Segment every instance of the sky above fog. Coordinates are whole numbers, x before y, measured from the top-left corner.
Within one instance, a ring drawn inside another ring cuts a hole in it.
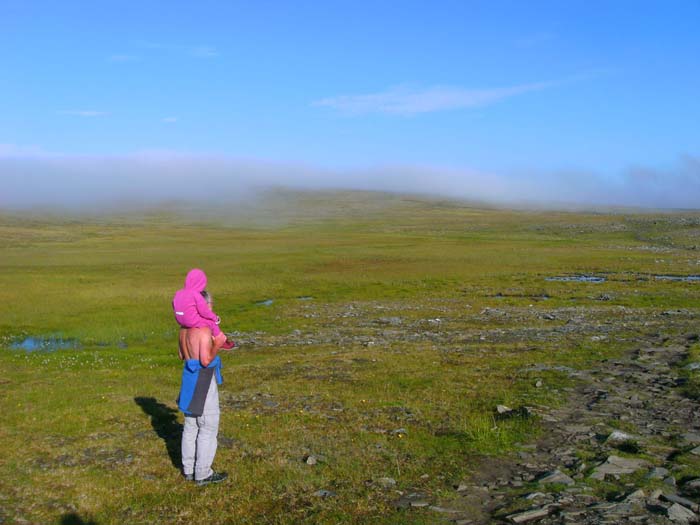
[[[118,199],[133,199],[146,204],[176,198],[234,197],[270,184],[313,189],[346,188],[423,192],[488,201],[664,207],[700,207],[700,1],[644,1],[266,2],[93,2],[4,0],[0,5],[0,206],[15,208],[54,204],[70,207]]]

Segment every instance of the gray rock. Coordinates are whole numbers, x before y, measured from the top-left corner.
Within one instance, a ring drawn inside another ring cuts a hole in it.
[[[530,500],[547,497],[546,496],[546,494],[542,492],[533,492],[535,493],[530,493],[525,496],[525,499]]]
[[[311,455],[308,455],[304,457],[304,462],[308,465],[316,465],[317,463],[317,459],[315,456]]]
[[[644,491],[640,489],[638,489],[627,496],[625,499],[626,502],[633,502],[631,503],[645,501],[643,500],[647,497]]]
[[[543,508],[535,509],[507,516],[507,518],[510,522],[518,524],[521,523],[527,523],[543,519],[549,515],[550,511],[550,507],[541,507]]]
[[[700,456],[700,446],[698,446],[696,447],[690,451],[691,454]]]
[[[496,413],[500,415],[505,415],[510,413],[514,411],[513,410],[505,405],[500,405],[500,404],[496,406]]]
[[[666,510],[666,514],[671,521],[675,523],[686,524],[694,523],[696,521],[697,517],[695,513],[680,504],[675,503]]]
[[[694,363],[690,363],[684,367],[687,370],[691,371],[700,370],[700,362],[692,362]]]
[[[697,513],[700,510],[698,506],[695,502],[674,494],[664,494],[659,498],[672,503],[676,503],[685,507]]]
[[[571,485],[576,484],[574,480],[566,474],[559,470],[555,470],[548,473],[545,476],[538,480],[539,483],[544,484],[555,483],[559,483],[567,485]]]
[[[317,491],[314,494],[314,496],[319,497],[324,499],[329,498],[335,497],[338,495],[334,492],[329,490],[322,489]]]
[[[395,487],[397,483],[395,479],[390,477],[383,477],[376,480],[378,485],[382,487],[383,488],[387,489]]]
[[[458,514],[462,512],[462,511],[456,509],[452,509],[444,507],[432,505],[430,505],[429,508],[432,511],[444,514]]]
[[[660,489],[654,489],[656,490],[652,491],[649,497],[649,501],[654,502],[658,500],[659,500],[663,493],[664,492]]]
[[[666,468],[660,467],[654,467],[649,473],[647,476],[648,479],[664,479],[667,475],[668,477],[669,472]]]
[[[612,446],[616,446],[626,442],[635,440],[635,437],[631,435],[624,432],[618,430],[614,430],[606,439],[606,443]]]
[[[428,507],[430,504],[426,496],[419,492],[413,492],[402,495],[393,505],[397,508],[407,508],[411,507],[416,508]]]
[[[694,433],[686,433],[682,435],[682,439],[686,442],[690,444],[700,445],[700,434]]]
[[[700,496],[700,478],[696,478],[685,483],[682,488],[682,493],[689,496],[698,497]]]
[[[648,462],[640,459],[635,459],[623,458],[616,456],[609,456],[605,462],[596,467],[590,477],[597,480],[604,480],[608,475],[612,476],[630,474],[644,467],[648,466]]]

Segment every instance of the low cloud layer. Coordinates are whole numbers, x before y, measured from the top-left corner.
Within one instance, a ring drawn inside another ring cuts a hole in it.
[[[564,209],[571,207],[628,206],[655,208],[700,208],[700,157],[685,156],[671,169],[665,171],[634,167],[613,179],[586,172],[552,172],[485,173],[478,171],[411,166],[388,166],[346,170],[335,170],[300,164],[289,164],[211,156],[187,155],[169,152],[153,152],[119,156],[57,156],[5,145],[0,147],[0,172],[2,179],[0,209],[21,209],[48,207],[90,211],[117,207],[126,203],[141,206],[157,205],[166,201],[183,201],[204,206],[250,199],[260,191],[273,186],[304,190],[354,189],[427,194],[505,205],[549,206]]]

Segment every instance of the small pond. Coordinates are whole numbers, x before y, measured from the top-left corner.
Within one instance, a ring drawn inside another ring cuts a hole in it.
[[[607,278],[597,276],[585,275],[574,275],[570,276],[560,276],[546,277],[545,279],[546,281],[569,282],[583,282],[596,283],[605,282]]]
[[[41,351],[49,351],[47,352],[66,349],[74,349],[79,347],[78,341],[71,339],[65,339],[61,337],[53,336],[28,336],[23,339],[17,340],[10,344],[10,348],[16,350],[23,350],[28,352]]]
[[[684,276],[678,275],[653,275],[654,279],[659,280],[669,281],[688,282],[700,282],[700,275],[688,275]]]
[[[273,304],[275,300],[271,299],[264,299],[266,300],[259,301],[254,304],[257,306],[269,306]]]

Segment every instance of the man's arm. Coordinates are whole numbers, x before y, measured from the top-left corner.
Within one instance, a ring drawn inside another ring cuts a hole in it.
[[[180,360],[184,360],[189,359],[189,354],[187,344],[188,343],[187,338],[187,329],[181,329],[179,332],[179,339],[178,344],[179,342],[178,355]]]

